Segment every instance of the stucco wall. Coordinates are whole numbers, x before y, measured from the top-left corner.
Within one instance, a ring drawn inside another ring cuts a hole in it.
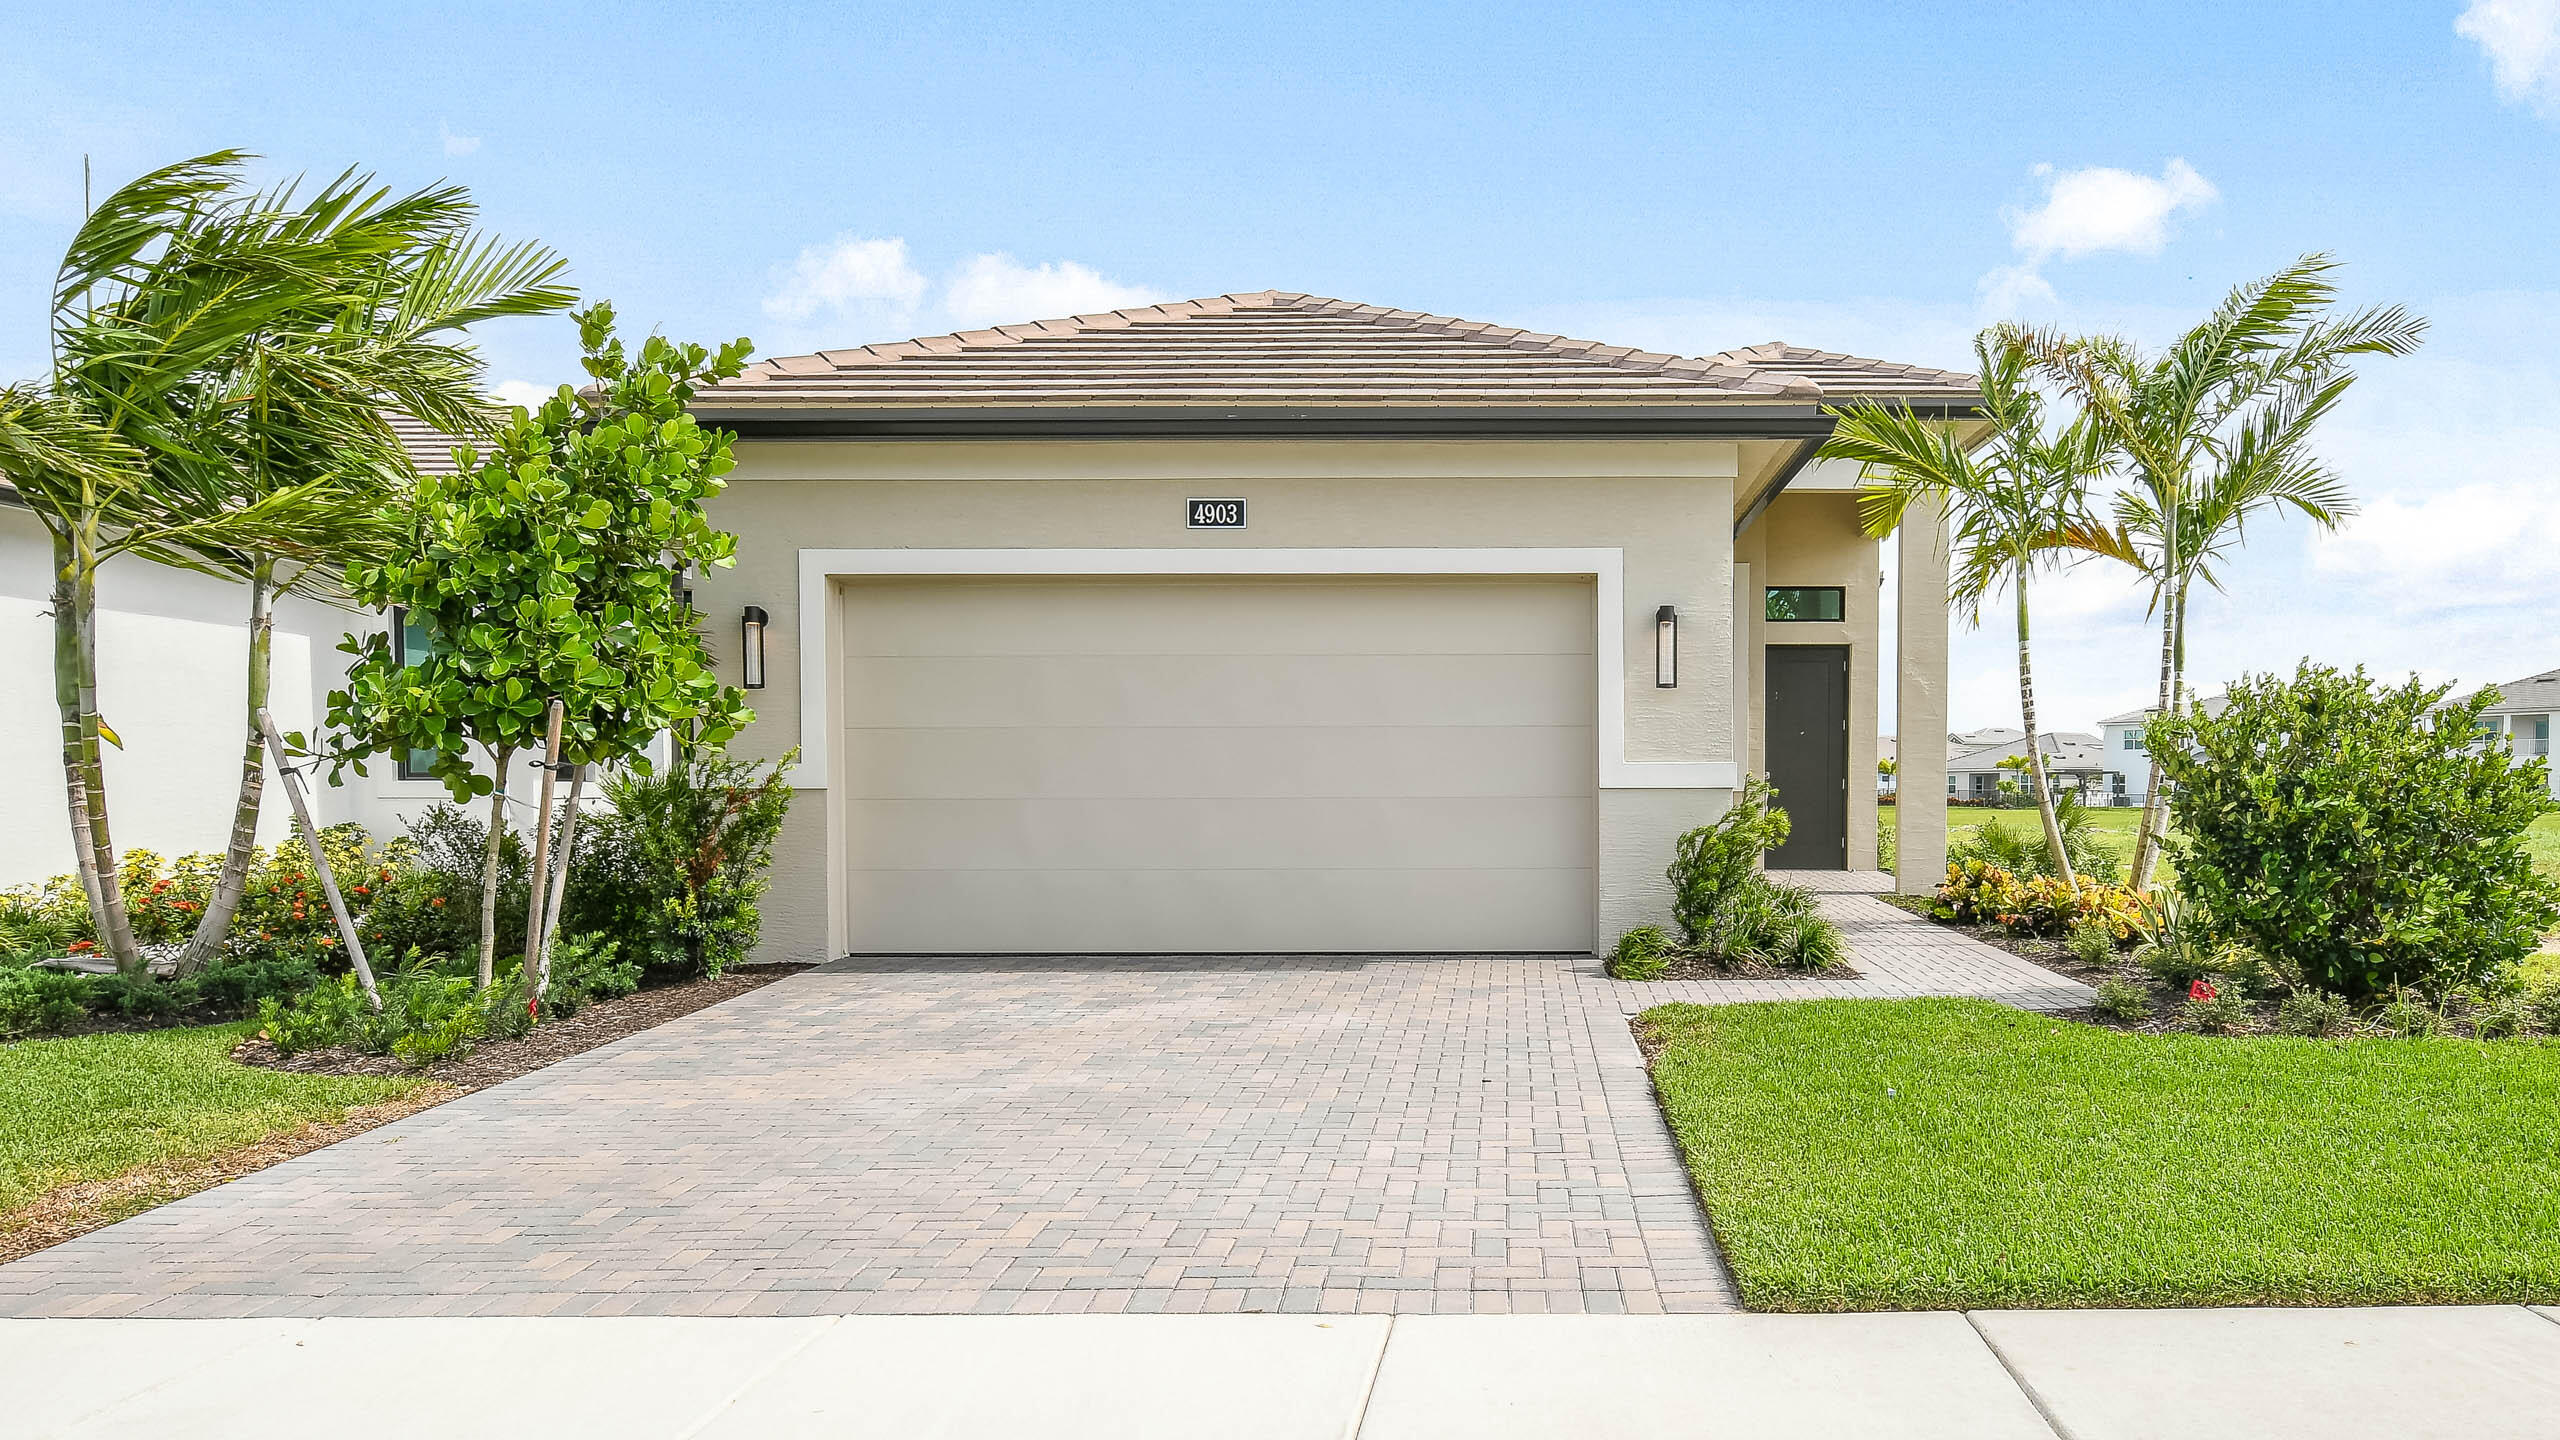
[[[1625,759],[1736,762],[1730,609],[1733,445],[1726,442],[1610,441],[854,442],[741,441],[729,489],[711,504],[715,521],[740,535],[739,564],[696,583],[724,678],[736,679],[737,614],[750,603],[768,611],[767,687],[752,697],[760,718],[737,742],[739,753],[769,758],[800,742],[798,553],[805,548],[1061,548],[1602,547],[1623,549]],[[1596,931],[1605,942],[1634,923],[1665,918],[1669,837],[1721,810],[1724,789],[1604,790],[1601,794]],[[801,791],[765,907],[767,959],[823,958],[830,873],[825,792]],[[1668,691],[1653,686],[1653,613],[1664,603],[1680,610],[1680,685]],[[1243,531],[1192,531],[1183,522],[1188,497],[1245,497],[1251,524]]]
[[[1765,773],[1765,650],[1768,645],[1846,645],[1850,652],[1847,836],[1849,869],[1872,870],[1877,866],[1877,816],[1873,780],[1876,771],[1882,568],[1880,545],[1860,528],[1854,492],[1792,490],[1780,496],[1735,543],[1735,557],[1748,571],[1745,622],[1751,629],[1743,650],[1751,670],[1743,698],[1749,718],[1749,769]],[[1762,620],[1756,602],[1765,587],[1838,586],[1845,591],[1842,622],[1793,621],[1774,624]]]
[[[100,711],[125,744],[106,752],[111,831],[119,849],[146,847],[169,855],[217,849],[227,843],[245,734],[247,590],[236,584],[123,556],[103,566],[99,581]],[[0,676],[0,806],[0,887],[38,881],[73,868],[60,760],[60,728],[52,690],[51,562],[46,532],[25,509],[0,504]],[[326,692],[343,683],[347,658],[335,648],[347,631],[377,628],[379,621],[290,596],[276,605],[270,705],[282,729],[309,732],[326,711]],[[341,786],[315,785],[315,812],[323,825],[355,820],[379,837],[399,834],[406,820],[445,796],[440,784],[400,780],[387,758]],[[259,835],[269,845],[291,833],[291,813],[271,768]]]

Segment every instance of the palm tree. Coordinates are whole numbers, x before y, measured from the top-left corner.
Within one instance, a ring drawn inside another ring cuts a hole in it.
[[[1871,485],[1860,501],[1861,519],[1870,535],[1891,533],[1914,500],[1935,499],[1946,506],[1952,547],[1949,597],[1969,624],[1979,624],[1984,598],[2004,586],[2013,591],[2021,710],[2038,809],[2055,872],[2077,893],[2040,745],[2031,656],[2029,577],[2061,548],[2065,537],[2089,528],[2088,486],[2105,471],[2106,453],[2095,430],[2081,417],[2049,434],[2043,397],[2031,386],[2026,336],[2003,326],[1977,335],[1974,344],[1989,435],[1969,446],[1948,421],[1921,417],[1904,404],[1861,400],[1835,410],[1836,429],[1820,450],[1821,457],[1856,461]]]
[[[2250,519],[2287,508],[2329,529],[2354,512],[2353,499],[2336,476],[2308,452],[2310,433],[2356,379],[2346,362],[2358,354],[2406,355],[2419,346],[2426,323],[2395,304],[2333,316],[2335,260],[2313,253],[2270,276],[2234,288],[2213,314],[2153,357],[2114,337],[2078,338],[2039,331],[2024,340],[2039,370],[2067,389],[2129,473],[2132,484],[2116,497],[2112,527],[2092,527],[2071,537],[2073,547],[2130,564],[2147,579],[2162,635],[2158,709],[2164,715],[2185,704],[2186,616],[2192,586],[2198,578],[2220,589],[2220,569],[2243,542]],[[2148,890],[2161,824],[2162,770],[2155,754],[2132,861],[2133,884]]]
[[[560,310],[575,297],[557,282],[564,262],[536,244],[505,245],[469,232],[474,209],[460,187],[438,187],[394,200],[351,171],[299,205],[290,187],[246,202],[223,222],[230,249],[298,248],[313,286],[306,305],[249,338],[216,378],[211,426],[202,447],[214,464],[170,467],[172,486],[197,512],[292,495],[303,534],[256,537],[248,546],[182,529],[173,542],[195,567],[238,580],[249,590],[249,634],[243,752],[231,837],[203,915],[178,966],[182,973],[205,965],[226,943],[254,853],[266,766],[258,715],[269,699],[272,602],[295,592],[343,601],[343,566],[386,553],[408,508],[409,461],[384,412],[393,409],[464,437],[493,428],[475,353],[451,334],[482,320]]]
[[[96,692],[94,588],[98,568],[119,553],[235,577],[288,564],[299,574],[334,566],[385,524],[385,492],[407,468],[381,410],[396,408],[457,431],[485,423],[466,350],[428,337],[511,306],[558,308],[568,296],[547,286],[559,262],[526,246],[506,251],[467,235],[468,200],[449,186],[390,201],[368,181],[345,176],[300,205],[289,189],[259,196],[238,189],[244,154],[223,150],[151,172],[107,197],[77,231],[58,274],[52,312],[53,394],[128,447],[137,462],[110,476],[39,467],[13,479],[53,536],[57,568],[57,690],[77,858],[105,950],[128,972],[142,966],[115,884]],[[264,689],[263,598],[253,594],[252,710]],[[246,866],[236,827],[232,868]],[[255,794],[245,798],[253,840]]]

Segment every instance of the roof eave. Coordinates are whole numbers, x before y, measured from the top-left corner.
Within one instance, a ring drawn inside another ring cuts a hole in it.
[[[1820,403],[1732,402],[1679,405],[1287,405],[1283,406],[1133,405],[899,407],[739,406],[711,402],[694,407],[695,419],[753,439],[1084,438],[1311,436],[1444,438],[1513,436],[1815,439],[1828,434],[1833,424]]]

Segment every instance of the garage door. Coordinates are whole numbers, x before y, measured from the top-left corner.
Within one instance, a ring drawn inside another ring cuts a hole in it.
[[[1590,585],[1545,580],[1047,579],[854,582],[845,588],[841,690],[849,946],[858,953],[1587,951],[1591,943],[1595,818],[1593,600]]]

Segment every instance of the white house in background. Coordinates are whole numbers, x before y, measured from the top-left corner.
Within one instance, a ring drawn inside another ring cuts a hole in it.
[[[2495,686],[2501,698],[2484,712],[2481,723],[2484,735],[2498,737],[2514,754],[2523,757],[2550,757],[2554,716],[2560,716],[2560,670],[2551,670]],[[2560,795],[2560,776],[2552,781],[2555,795]]]
[[[1960,803],[1990,803],[1998,798],[2000,780],[2027,783],[2029,771],[2002,766],[2001,761],[2022,761],[2027,753],[2021,728],[1992,727],[1948,735],[1947,798]],[[2045,732],[2040,738],[2049,776],[2059,792],[2077,790],[2092,803],[2105,803],[2106,781],[2098,737],[2078,732]]]
[[[2105,768],[2108,772],[2106,804],[2141,806],[2148,793],[2150,758],[2144,743],[2144,730],[2158,707],[2148,707],[2102,719],[2100,736]],[[2204,697],[2197,702],[2208,714],[2219,714],[2228,702],[2219,694]]]
[[[100,713],[124,743],[106,752],[111,834],[120,851],[142,846],[168,855],[219,849],[228,839],[246,724],[246,588],[232,583],[123,556],[102,568],[99,579]],[[0,484],[0,673],[12,677],[0,700],[0,887],[36,882],[74,868],[59,752],[60,728],[52,690],[51,561],[49,535],[14,490]],[[281,729],[309,731],[325,716],[327,692],[343,683],[348,657],[336,648],[345,633],[381,630],[383,621],[296,597],[274,606],[271,707]],[[407,821],[447,796],[439,781],[406,777],[388,756],[335,788],[317,776],[315,799],[319,823],[360,822],[377,836],[398,835]],[[291,814],[271,770],[260,830],[261,843],[272,844],[290,833]],[[452,471],[448,445],[423,431],[405,437],[421,470]],[[534,779],[515,777],[530,810]]]

